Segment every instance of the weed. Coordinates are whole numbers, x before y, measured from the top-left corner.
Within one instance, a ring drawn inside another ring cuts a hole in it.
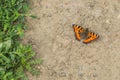
[[[42,61],[38,60],[35,60],[33,57],[35,56],[35,52],[33,51],[31,46],[29,45],[23,45],[20,41],[20,39],[22,39],[24,35],[25,23],[25,16],[28,16],[27,12],[29,8],[29,0],[0,0],[0,33],[0,80],[16,80],[20,79],[23,80],[27,80],[25,73],[26,70],[31,72],[33,74],[38,74],[38,71],[40,70],[35,69],[34,65],[37,64],[38,64]],[[34,17],[33,15],[32,17]]]

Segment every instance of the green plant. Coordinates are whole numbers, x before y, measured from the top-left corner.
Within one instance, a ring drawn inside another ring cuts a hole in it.
[[[31,72],[33,74],[38,74],[39,69],[38,71],[34,66],[36,64],[40,64],[41,62],[41,60],[36,60],[34,59],[35,53],[30,45],[23,45],[20,41],[20,39],[22,39],[24,35],[24,30],[26,27],[25,20],[25,16],[28,16],[28,14],[26,13],[29,8],[28,6],[29,4],[29,0],[0,0],[0,33],[0,80],[19,80],[17,79],[27,80],[25,73],[26,70]]]

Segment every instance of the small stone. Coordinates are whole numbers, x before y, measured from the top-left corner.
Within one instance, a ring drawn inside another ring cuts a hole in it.
[[[48,14],[47,17],[52,17],[52,14]]]
[[[111,49],[112,47],[113,46],[109,46],[107,47]]]
[[[83,77],[85,75],[83,73],[79,73],[79,77]]]
[[[49,75],[52,76],[56,76],[57,74],[57,72],[53,70],[54,71],[50,71]]]
[[[110,23],[110,21],[108,20],[106,20],[106,23]]]
[[[66,73],[64,72],[60,72],[59,75],[61,77],[66,77]]]
[[[60,47],[62,47],[62,44],[60,43],[57,45]]]
[[[120,13],[117,18],[120,19]]]
[[[39,69],[40,69],[40,66],[36,67]]]
[[[97,77],[97,73],[96,75],[94,72],[93,77]]]
[[[75,40],[72,40],[73,43],[75,43]]]

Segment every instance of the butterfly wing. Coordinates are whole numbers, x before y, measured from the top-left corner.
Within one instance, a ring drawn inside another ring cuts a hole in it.
[[[88,43],[100,37],[96,34],[92,32],[88,32],[88,38],[83,41],[83,43]]]
[[[75,33],[76,39],[79,40],[81,39],[81,37],[79,33]]]
[[[81,39],[81,35],[80,34],[84,32],[84,29],[80,26],[73,24],[73,28],[75,33],[76,39],[79,40]]]

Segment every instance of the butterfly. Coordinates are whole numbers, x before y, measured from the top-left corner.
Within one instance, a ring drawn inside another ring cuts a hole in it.
[[[83,39],[83,43],[90,43],[90,42],[95,40],[95,39],[99,38],[99,36],[93,32],[89,31],[88,28],[84,29],[83,27],[73,24],[73,27],[75,34],[77,40],[80,40],[82,35],[83,35],[87,38],[84,40]]]
[[[73,28],[75,33],[76,39],[79,40],[81,39],[81,35],[80,34],[84,32],[84,31],[83,27],[73,24]]]

